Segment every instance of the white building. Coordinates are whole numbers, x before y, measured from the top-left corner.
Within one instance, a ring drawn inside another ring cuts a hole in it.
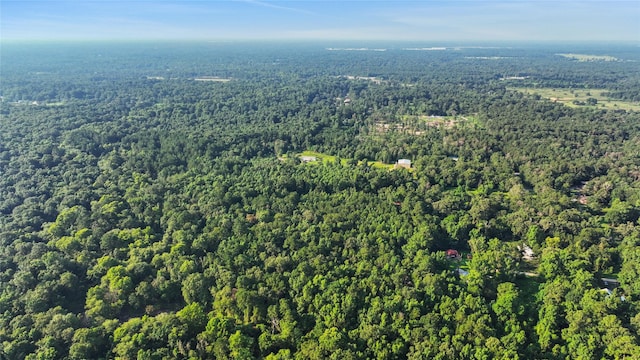
[[[409,169],[410,167],[411,169],[411,160],[407,159],[399,159],[396,164],[396,167],[400,167]]]

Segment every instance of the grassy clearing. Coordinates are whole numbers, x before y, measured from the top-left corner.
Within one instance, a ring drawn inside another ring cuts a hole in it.
[[[65,102],[61,101],[57,102],[49,102],[45,104],[46,106],[51,107],[55,107],[64,106],[65,104]]]
[[[335,163],[338,157],[310,150],[306,150],[296,156],[299,158],[306,156],[311,157],[315,157],[318,162],[329,163]],[[386,164],[379,161],[368,161],[369,166],[376,168],[390,170],[394,169],[394,164]],[[346,165],[349,159],[341,158],[340,161],[342,165]],[[309,163],[314,163],[313,161]]]
[[[463,115],[457,117],[462,119],[462,120],[466,121],[471,124],[478,125],[480,124],[477,116],[475,115]]]
[[[555,55],[558,55],[570,59],[576,60],[580,62],[605,61],[619,61],[619,59],[612,56],[604,55],[596,55],[582,54],[564,53],[560,53]]]
[[[473,115],[438,116],[420,115],[401,115],[400,120],[408,124],[426,123],[426,126],[440,128],[451,128],[461,126],[468,126],[466,125],[478,126],[479,124],[477,116]]]
[[[603,95],[608,90],[602,89],[564,89],[542,88],[509,88],[509,90],[517,91],[532,95],[538,95],[542,98],[545,98],[555,102],[559,102],[571,107],[578,107],[598,109],[617,110],[623,110],[640,111],[640,103],[625,101],[615,100]],[[589,105],[589,99],[594,99],[598,102],[593,105]]]
[[[389,170],[393,170],[395,167],[395,165],[393,164],[386,164],[379,161],[368,161],[368,164],[373,167],[376,168]],[[412,169],[408,169],[409,171],[413,171],[413,167]]]
[[[429,123],[442,123],[455,122],[477,120],[473,115],[465,116],[460,115],[452,116],[440,116],[418,115],[412,115],[404,114],[406,115],[401,115],[401,119],[406,122],[417,121],[421,121]]]
[[[461,128],[481,128],[482,126],[478,120],[477,115],[436,116],[434,115],[416,115],[402,114],[392,120],[387,121],[383,120],[378,121],[371,126],[371,133],[373,136],[390,132],[400,133],[419,136],[425,134],[429,128],[443,129],[448,129],[456,127]]]
[[[231,78],[225,78],[213,76],[200,76],[202,77],[197,77],[193,79],[196,81],[216,82],[228,82],[232,80]]]
[[[336,156],[334,156],[314,151],[306,150],[299,154],[298,153],[298,157],[315,157],[319,162],[334,163],[336,162]],[[341,159],[341,162],[343,165],[346,164],[347,159]]]

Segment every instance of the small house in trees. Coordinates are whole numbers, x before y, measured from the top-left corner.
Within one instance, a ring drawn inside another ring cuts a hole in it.
[[[396,164],[396,168],[400,168],[399,167],[408,169],[411,168],[411,160],[407,159],[399,159]]]
[[[620,284],[618,280],[617,279],[609,278],[602,278],[600,279],[606,288],[616,288],[620,286]]]
[[[460,255],[458,251],[453,249],[448,249],[446,252],[446,256],[449,258],[456,259],[460,257]]]
[[[612,295],[613,293],[613,291],[608,288],[601,288],[600,291],[606,293],[606,297],[608,297]],[[626,301],[626,299],[624,295],[623,295],[619,297],[621,301]]]
[[[317,161],[317,157],[313,156],[300,156],[300,160],[303,162],[313,162]]]
[[[521,251],[522,255],[522,258],[525,260],[530,261],[534,259],[535,255],[532,249],[532,248],[525,244],[523,244],[523,246],[517,248]]]

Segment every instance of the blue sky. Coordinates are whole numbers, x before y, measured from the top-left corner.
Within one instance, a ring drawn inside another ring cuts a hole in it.
[[[564,41],[568,40],[589,41],[627,41],[640,42],[640,0],[577,1],[561,0],[548,1],[528,0],[493,1],[481,0],[451,1],[337,1],[315,0],[310,1],[224,0],[177,1],[137,0],[58,1],[0,0],[0,38],[7,40],[135,40],[143,39],[170,40],[290,39],[301,40],[338,39],[345,40],[473,41]]]

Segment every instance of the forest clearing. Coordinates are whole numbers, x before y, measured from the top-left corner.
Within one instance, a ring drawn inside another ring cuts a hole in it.
[[[617,100],[607,96],[607,89],[572,89],[550,88],[514,88],[509,89],[521,92],[531,95],[538,95],[542,98],[547,99],[554,102],[558,102],[570,107],[588,107],[596,109],[619,110],[625,110],[640,111],[640,102],[636,102]],[[595,99],[595,102],[591,101],[588,99]]]
[[[314,162],[318,161],[322,163],[336,163],[338,157],[310,150],[306,150],[296,156],[304,162],[314,163]],[[367,161],[367,164],[375,168],[386,169],[391,170],[395,168],[395,164],[386,164],[380,161]],[[353,159],[340,158],[341,165],[347,165]],[[359,161],[355,164],[359,164],[363,161]]]
[[[606,55],[596,55],[582,54],[564,53],[560,53],[556,55],[558,55],[566,58],[575,60],[583,62],[594,61],[621,61],[617,58],[612,56]]]

